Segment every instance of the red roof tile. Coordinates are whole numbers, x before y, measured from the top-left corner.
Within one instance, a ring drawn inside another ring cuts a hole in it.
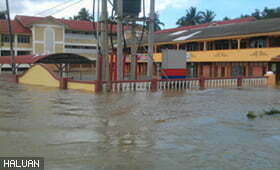
[[[42,17],[26,16],[18,16],[18,14],[15,18],[15,20],[18,20],[24,27],[28,27],[32,25],[32,23],[33,23],[40,20],[45,19]]]
[[[36,60],[37,57],[34,55],[21,55],[23,56],[18,56],[14,57],[16,58],[16,63],[19,64],[33,64]],[[11,56],[0,56],[0,64],[10,64],[11,62]]]
[[[15,21],[11,21],[12,28],[12,32],[15,33],[30,34],[31,34],[31,30],[25,27],[18,22],[19,21],[13,20]],[[7,33],[9,33],[8,21],[4,20],[0,20],[0,32]]]
[[[93,29],[93,23],[89,21],[70,20],[65,19],[54,19],[64,24],[68,27],[68,29],[72,30],[81,31],[92,31]],[[34,22],[47,18],[46,17],[42,17],[26,16],[25,16],[16,16],[16,18],[20,23],[26,27],[27,27],[31,26]],[[115,32],[117,31],[116,25],[113,25],[112,29],[114,33]],[[111,28],[109,25],[109,32]],[[126,29],[128,29],[127,27]]]
[[[254,17],[248,17],[246,18],[236,19],[224,21],[220,21],[208,23],[196,25],[190,26],[186,26],[175,28],[162,30],[155,32],[156,34],[172,32],[187,30],[200,28],[204,28],[212,25],[219,25],[234,24],[246,22],[254,21],[257,19]]]

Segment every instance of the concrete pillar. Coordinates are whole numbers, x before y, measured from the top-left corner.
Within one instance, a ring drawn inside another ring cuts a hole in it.
[[[67,88],[68,84],[68,79],[66,78],[60,78],[60,89],[67,89],[68,87]]]
[[[239,39],[237,40],[238,48],[239,50],[241,47],[241,39]]]
[[[267,85],[272,87],[276,85],[276,75],[272,72],[268,72],[264,75],[267,77]]]
[[[0,75],[2,72],[2,65],[4,64],[0,64]]]
[[[203,44],[204,45],[203,48],[204,51],[207,51],[207,41],[204,41]]]

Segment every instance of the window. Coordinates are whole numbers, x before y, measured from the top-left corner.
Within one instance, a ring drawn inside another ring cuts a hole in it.
[[[251,48],[264,48],[265,46],[265,39],[263,38],[255,38],[250,40],[250,45],[249,43],[250,47]]]
[[[10,35],[6,34],[2,34],[1,38],[2,42],[7,43],[11,42],[10,41]],[[14,43],[14,35],[12,35],[12,40]]]
[[[79,49],[96,49],[96,47],[94,46],[76,46],[70,45],[66,45],[65,48]]]
[[[280,37],[270,37],[270,47],[280,47]]]
[[[93,35],[93,33],[92,32],[80,31],[69,30],[65,30],[65,33],[68,34],[80,34],[89,35]]]
[[[18,51],[18,55],[28,55],[32,53],[29,51]]]
[[[10,51],[6,50],[5,51],[1,51],[1,56],[10,56],[11,52],[10,54]]]
[[[236,40],[231,40],[230,44],[231,42],[231,49],[237,49],[238,47],[238,41]]]
[[[218,40],[220,41],[215,41],[215,46],[216,48],[214,49],[218,50],[225,49],[229,49],[229,41],[227,40]]]
[[[18,35],[18,39],[17,37],[18,41],[18,43],[30,43],[30,36],[28,35]]]
[[[243,49],[247,48],[248,40],[246,39],[247,40],[242,39],[240,43],[240,48]]]

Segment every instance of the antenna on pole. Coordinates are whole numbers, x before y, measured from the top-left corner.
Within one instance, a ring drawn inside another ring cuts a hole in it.
[[[9,35],[10,39],[9,37],[10,43],[10,53],[11,57],[12,73],[14,75],[16,75],[15,55],[14,53],[13,42],[14,40],[12,32],[12,27],[10,17],[9,2],[10,1],[6,0],[6,10],[8,22]]]

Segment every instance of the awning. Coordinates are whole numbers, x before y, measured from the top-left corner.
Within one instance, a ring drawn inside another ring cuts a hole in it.
[[[39,57],[36,59],[35,63],[52,64],[90,64],[94,62],[94,61],[82,56],[76,54],[70,53],[55,53],[57,54],[52,54]]]

